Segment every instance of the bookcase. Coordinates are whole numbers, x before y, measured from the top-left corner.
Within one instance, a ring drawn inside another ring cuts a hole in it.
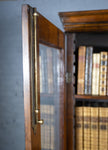
[[[78,61],[79,47],[82,46],[93,46],[94,52],[99,53],[102,51],[108,52],[108,10],[83,11],[73,12],[60,12],[59,15],[62,23],[63,23],[65,34],[61,31],[38,12],[37,12],[36,8],[33,8],[28,5],[23,5],[22,10],[22,27],[23,61],[24,103],[25,125],[25,150],[39,150],[43,149],[60,150],[99,150],[104,150],[108,149],[107,140],[108,142],[108,96],[77,94],[78,88],[78,67],[79,59]],[[96,130],[92,130],[91,126],[95,129]],[[41,126],[39,125],[44,124]]]
[[[79,95],[77,94],[78,86],[77,88],[78,82],[78,54],[79,46],[93,46],[93,48],[94,52],[99,53],[104,50],[104,51],[108,52],[108,19],[108,10],[97,10],[95,11],[89,11],[67,12],[60,12],[59,15],[65,31],[66,41],[66,47],[67,51],[66,56],[66,61],[67,83],[66,87],[67,101],[67,149],[70,150],[79,150],[86,149],[90,150],[97,149],[106,149],[108,148],[107,141],[105,144],[105,142],[107,138],[108,141],[108,126],[107,117],[108,119],[108,96],[93,95],[91,94],[87,95],[83,94]],[[103,130],[101,123],[101,121],[99,123],[99,119],[102,120],[103,116],[105,123],[103,123],[105,128]],[[86,113],[86,118],[88,117],[90,127],[86,127],[88,125],[85,118],[84,113]],[[97,123],[98,121],[98,124],[93,124],[96,120],[92,123],[93,119],[97,117],[98,118]],[[96,128],[98,126],[98,130],[92,130],[92,126]],[[98,116],[103,112],[104,115],[100,117]],[[103,133],[104,137],[101,137]],[[83,127],[80,129],[81,125]],[[82,115],[82,111],[83,113],[83,118]],[[79,120],[76,118],[79,117]],[[107,115],[105,116],[104,116],[106,113]],[[90,128],[90,130],[86,129]],[[93,134],[95,134],[95,138],[94,136]],[[78,141],[83,141],[83,144],[82,142]],[[88,113],[91,112],[91,114]],[[98,139],[98,141],[95,140]],[[98,114],[97,116],[95,115]]]

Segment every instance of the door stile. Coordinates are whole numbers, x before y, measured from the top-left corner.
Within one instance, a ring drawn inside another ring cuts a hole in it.
[[[22,7],[22,32],[23,54],[23,80],[24,96],[24,108],[25,124],[25,149],[28,150],[32,150],[31,139],[31,112],[30,93],[30,74],[27,72],[30,72],[29,59],[30,56],[29,51],[30,44],[29,40],[30,36],[28,35],[30,35],[29,30],[29,18],[28,11],[29,9],[27,5],[26,5]]]

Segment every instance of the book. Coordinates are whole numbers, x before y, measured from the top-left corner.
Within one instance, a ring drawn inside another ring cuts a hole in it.
[[[41,56],[39,56],[39,62],[40,74],[40,93],[44,92],[42,90],[42,67]]]
[[[99,95],[99,76],[100,62],[100,54],[96,53],[94,53],[93,56],[93,64],[92,77],[92,95]]]
[[[40,53],[39,51],[40,55],[39,53],[40,57],[40,89],[41,93],[46,93],[46,77],[47,79],[46,75],[47,75],[45,68],[46,68],[46,56],[45,58],[46,54],[46,47],[41,44],[40,45]]]
[[[93,48],[92,46],[88,46],[87,48],[86,46],[86,52],[85,65],[85,94],[87,95],[91,95],[92,91],[92,62]]]
[[[47,69],[46,67],[47,71],[48,75],[47,73],[48,79],[48,93],[51,93],[49,94],[53,93],[54,89],[53,80],[53,59],[52,52],[52,48],[47,48]]]
[[[99,149],[102,150],[107,150],[108,148],[108,128],[107,130],[108,126],[108,118],[107,120],[108,112],[108,108],[106,107],[99,107]]]
[[[98,132],[99,134],[98,129],[99,131],[98,126],[98,116],[99,118],[98,113],[98,107],[91,107],[91,150],[98,150],[98,138],[99,136]]]
[[[90,121],[91,111],[91,107],[83,107],[84,113],[84,150],[90,150],[90,136],[91,130]]]
[[[78,75],[77,90],[77,94],[82,95],[84,95],[84,87],[85,73],[85,62],[86,48],[85,46],[80,46],[78,50]]]
[[[107,52],[101,52],[100,55],[100,80],[99,91],[99,95],[105,96],[106,94],[106,83],[107,69]]]
[[[106,94],[108,97],[108,52],[107,54],[107,71],[106,84]]]
[[[55,146],[55,142],[57,139],[57,138],[55,139],[55,128],[57,131],[57,127],[55,127],[56,123],[55,123],[56,121],[54,117],[55,117],[55,113],[54,115],[55,110],[54,105],[46,104],[48,105],[44,104],[42,104],[40,105],[41,109],[41,118],[44,118],[44,124],[45,125],[41,126],[41,148],[45,150],[49,149],[54,150]]]
[[[75,128],[76,126],[75,130],[76,140],[75,139],[76,143],[76,150],[83,150],[83,107],[79,106],[81,107],[76,106],[78,107],[75,107],[75,117],[76,115],[75,120]]]

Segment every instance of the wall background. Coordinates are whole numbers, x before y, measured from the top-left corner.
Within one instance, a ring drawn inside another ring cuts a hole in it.
[[[16,1],[12,0],[13,1],[7,0],[8,1],[2,0],[4,1],[0,1],[0,150],[24,150],[25,148],[25,140],[24,135],[25,137],[24,128],[24,114],[23,93],[23,79],[22,58],[22,44],[21,17],[21,5],[25,3],[29,4],[34,7],[37,7],[37,10],[48,19],[58,27],[62,30],[63,30],[61,23],[58,16],[58,12],[63,11],[70,11],[87,10],[108,9],[108,0],[14,0]]]

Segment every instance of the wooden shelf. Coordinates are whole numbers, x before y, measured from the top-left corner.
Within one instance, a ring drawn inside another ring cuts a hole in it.
[[[91,99],[94,100],[92,99],[97,100],[108,100],[108,96],[98,96],[86,95],[75,95],[75,98],[78,99]]]

